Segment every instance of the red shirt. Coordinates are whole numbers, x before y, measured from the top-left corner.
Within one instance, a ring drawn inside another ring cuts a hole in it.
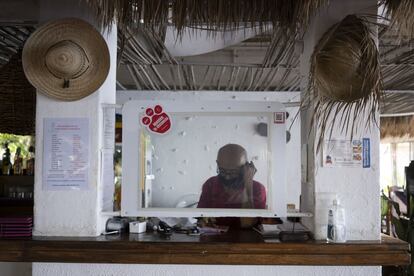
[[[221,184],[218,175],[210,178],[203,184],[202,191],[198,204],[197,208],[233,208],[238,209],[242,208],[242,200],[243,196],[244,188],[237,190],[233,190],[230,192],[226,191],[223,184]],[[264,186],[260,183],[256,181],[253,181],[253,209],[266,209],[266,191]],[[237,218],[225,217],[227,218],[217,218],[217,224],[228,225],[239,225],[241,221]]]
[[[197,208],[235,208],[237,209],[242,208],[242,199],[244,188],[237,190],[231,190],[231,192],[226,191],[223,184],[221,184],[218,175],[210,178],[203,184],[202,191],[198,204]],[[260,183],[256,181],[253,181],[253,199],[254,209],[266,209],[266,192],[264,186]]]

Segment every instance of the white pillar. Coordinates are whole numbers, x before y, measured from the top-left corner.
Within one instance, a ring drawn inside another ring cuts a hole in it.
[[[302,143],[307,150],[307,179],[302,179],[302,205],[306,210],[314,213],[314,218],[307,220],[306,224],[314,230],[316,239],[326,238],[326,228],[315,222],[327,218],[327,213],[316,209],[315,205],[320,193],[336,193],[346,210],[347,226],[347,239],[352,240],[378,240],[380,236],[380,209],[379,160],[379,130],[375,125],[369,130],[359,130],[354,138],[370,138],[371,150],[371,168],[328,168],[322,167],[322,155],[315,153],[314,141],[318,136],[313,129],[309,137],[311,111],[309,111],[302,114]],[[309,61],[315,46],[326,30],[349,14],[376,14],[377,0],[368,0],[364,1],[354,0],[344,1],[336,0],[330,2],[329,8],[323,10],[315,17],[304,38],[304,51],[301,58],[301,71],[304,77],[303,89],[307,88],[307,77],[309,73]],[[340,128],[336,125],[331,138],[345,139],[350,137],[340,133]]]
[[[85,98],[74,102],[63,102],[49,98],[40,93],[37,94],[36,133],[36,160],[34,214],[35,227],[33,235],[52,236],[96,236],[101,233],[103,223],[100,215],[101,207],[100,166],[100,151],[102,143],[102,103],[115,103],[116,85],[116,60],[117,42],[116,25],[110,33],[103,32],[103,36],[107,43],[111,57],[111,67],[107,78],[99,90]],[[83,117],[89,119],[90,153],[89,190],[61,191],[49,191],[43,189],[42,167],[43,155],[43,119],[55,117]],[[43,0],[39,2],[39,21],[43,23],[49,20],[68,17],[76,17],[87,21],[96,26],[86,7],[81,5],[82,2],[67,0],[63,1]]]

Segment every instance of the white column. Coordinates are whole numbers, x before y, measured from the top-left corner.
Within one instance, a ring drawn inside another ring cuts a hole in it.
[[[95,236],[101,233],[103,224],[100,214],[101,207],[100,166],[100,151],[102,143],[102,103],[115,103],[116,85],[116,58],[117,42],[116,25],[110,33],[103,32],[103,36],[108,45],[111,57],[111,67],[107,78],[99,90],[85,98],[74,102],[63,102],[46,97],[39,90],[37,95],[36,134],[36,160],[34,218],[35,224],[34,235],[53,236]],[[43,155],[43,119],[54,117],[83,117],[89,119],[90,153],[89,190],[61,191],[49,191],[43,189],[42,167]],[[66,0],[62,1],[42,0],[39,4],[39,22],[45,22],[49,20],[68,17],[75,17],[94,23],[85,6],[81,6],[82,2]]]
[[[314,218],[306,220],[306,224],[314,230],[316,239],[326,238],[326,228],[315,222],[328,217],[327,213],[316,209],[315,205],[320,193],[336,193],[346,210],[347,220],[347,232],[349,240],[378,240],[380,236],[380,203],[379,196],[380,192],[379,177],[379,129],[374,126],[369,130],[360,129],[354,138],[370,138],[371,148],[371,168],[328,168],[322,167],[322,155],[315,153],[314,141],[318,136],[313,129],[309,136],[311,111],[309,111],[302,114],[302,140],[303,148],[307,148],[307,165],[308,179],[302,179],[302,206],[308,211],[314,212]],[[307,88],[307,78],[309,71],[309,61],[316,44],[326,30],[349,14],[376,14],[377,0],[360,1],[356,0],[344,1],[336,0],[330,2],[329,8],[323,10],[315,17],[304,38],[304,50],[301,60],[301,71],[304,77],[303,89]],[[336,125],[331,138],[345,139],[350,137],[340,133],[340,128]]]

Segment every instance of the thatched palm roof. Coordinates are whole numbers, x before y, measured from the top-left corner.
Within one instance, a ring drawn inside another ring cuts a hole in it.
[[[399,35],[399,38],[407,37],[414,38],[414,16],[413,18],[414,10],[414,1],[410,0],[381,0],[379,3],[384,5],[385,16],[390,19],[390,25],[392,29],[397,31]]]
[[[299,68],[300,46],[303,42],[298,30],[307,25],[312,15],[330,0],[146,0],[82,0],[88,3],[95,13],[99,22],[104,26],[110,27],[115,17],[122,34],[132,29],[134,33],[126,40],[120,40],[119,47],[123,55],[119,60],[118,75],[119,87],[143,90],[222,90],[245,91],[300,91],[301,76]],[[382,0],[387,6],[388,15],[392,19],[391,27],[379,31],[379,48],[382,79],[385,90],[414,90],[414,77],[413,73],[414,61],[414,41],[400,34],[400,28],[412,27],[410,13],[402,12],[411,10],[414,0]],[[199,28],[210,31],[213,39],[215,30],[230,30],[243,27],[255,27],[258,33],[258,38],[248,40],[234,46],[208,54],[202,59],[215,61],[199,64],[190,57],[175,58],[169,54],[163,43],[166,25],[174,25],[180,30],[186,27]],[[0,36],[4,37],[0,46],[0,64],[6,64],[11,54],[15,53],[32,29],[18,25],[0,27]],[[398,93],[387,95],[381,105],[381,113],[414,112],[414,94]],[[260,52],[253,62],[244,62],[220,61],[215,57],[224,51],[253,51]],[[143,47],[142,40],[147,42],[150,48]]]
[[[257,24],[264,28],[270,23],[275,26],[293,29],[308,24],[311,17],[320,7],[328,3],[330,0],[216,0],[121,0],[117,1],[109,0],[84,0],[93,10],[98,21],[105,27],[111,26],[115,20],[121,29],[136,26],[142,23],[144,27],[155,29],[167,24],[172,24],[181,32],[184,27],[200,27],[212,30],[229,30],[240,27],[255,27]]]
[[[0,116],[2,119],[0,126],[0,133],[9,133],[21,135],[35,135],[36,89],[29,83],[24,74],[21,58],[21,52],[18,52],[12,57],[8,63],[1,68],[0,73]]]
[[[385,117],[381,117],[380,130],[381,140],[386,141],[414,141],[414,117],[412,114],[411,116],[407,116]]]
[[[26,40],[34,30],[33,25],[24,25],[17,23],[16,24],[4,25],[0,26],[0,103],[0,116],[2,119],[0,126],[0,133],[12,133],[22,135],[33,135],[35,132],[35,118],[36,96],[36,90],[27,80],[23,71],[21,56],[21,51]]]

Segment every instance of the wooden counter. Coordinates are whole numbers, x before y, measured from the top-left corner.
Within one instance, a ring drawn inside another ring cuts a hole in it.
[[[111,236],[91,238],[59,237],[36,237],[24,240],[0,240],[0,261],[11,262],[51,262],[74,263],[120,263],[151,264],[222,264],[255,265],[359,265],[367,266],[374,265],[406,265],[410,263],[410,256],[408,252],[408,244],[399,240],[385,236],[379,241],[354,241],[343,244],[328,244],[322,241],[312,241],[304,243],[285,243],[264,241],[259,234],[253,231],[238,231],[220,235],[189,236],[184,234],[174,234],[169,238],[163,237],[156,233],[134,234],[123,236]]]

